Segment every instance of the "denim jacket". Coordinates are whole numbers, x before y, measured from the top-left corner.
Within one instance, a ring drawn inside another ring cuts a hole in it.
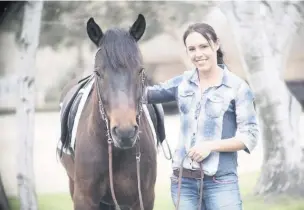
[[[243,143],[246,147],[245,151],[249,153],[253,150],[257,143],[259,132],[257,117],[254,106],[254,97],[252,92],[246,82],[228,70],[226,66],[220,65],[223,70],[223,75],[221,84],[209,88],[202,93],[199,86],[199,82],[197,70],[188,71],[161,84],[147,87],[145,93],[146,103],[163,103],[173,101],[177,101],[180,114],[180,129],[177,147],[173,156],[173,169],[180,167],[181,163],[187,152],[191,147],[203,141],[222,140],[233,137],[237,134],[245,135],[246,137]],[[237,152],[212,152],[208,157],[201,162],[205,174],[210,176],[215,175],[223,175],[233,173],[237,174]],[[193,161],[187,156],[182,166],[188,169],[195,170],[199,169],[199,163]]]

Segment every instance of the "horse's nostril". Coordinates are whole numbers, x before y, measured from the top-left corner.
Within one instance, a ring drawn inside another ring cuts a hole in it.
[[[112,133],[116,136],[122,138],[133,138],[136,134],[138,130],[138,126],[137,125],[127,128],[120,128],[116,126],[112,128]]]
[[[139,126],[133,126],[132,128],[131,126],[128,133],[130,134],[128,134],[130,138],[132,138],[136,135],[138,127]]]

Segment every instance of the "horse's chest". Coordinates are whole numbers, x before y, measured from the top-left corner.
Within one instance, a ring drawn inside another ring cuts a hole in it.
[[[137,178],[135,173],[135,175],[120,173],[113,173],[113,183],[115,195],[120,205],[127,206],[132,206],[136,201],[138,197],[137,186]],[[102,199],[102,201],[108,204],[114,204],[112,198],[110,186],[110,182],[107,182],[107,187],[106,192]]]
[[[120,166],[115,167],[113,172],[113,176],[114,184],[118,186],[115,186],[121,190],[119,191],[126,191],[126,193],[131,191],[135,191],[133,190],[138,188],[136,186],[137,180],[137,169],[135,161],[133,162],[135,163],[124,164]]]
[[[137,187],[137,180],[136,173],[132,174],[125,174],[119,173],[121,174],[114,174],[115,177],[113,177],[114,180],[114,184],[117,189],[120,189],[121,193],[125,195],[126,194],[131,194],[136,193]]]
[[[138,169],[136,165],[136,161],[135,156],[133,161],[128,158],[133,158],[133,154],[123,159],[127,162],[120,162],[117,164],[113,164],[113,182],[115,195],[118,201],[123,205],[128,205],[126,206],[132,205],[138,201],[138,185],[137,170],[140,170],[141,188],[143,195],[152,189],[154,184],[153,179],[154,181],[156,177],[151,170],[151,167],[146,168],[145,166],[148,164],[153,165],[153,164],[147,161],[143,153],[142,159],[140,163],[140,168]],[[112,202],[112,199],[109,181],[107,181],[107,187],[106,194],[104,198],[106,200],[109,202]]]

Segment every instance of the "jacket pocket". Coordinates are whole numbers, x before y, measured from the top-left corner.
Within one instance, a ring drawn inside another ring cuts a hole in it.
[[[190,91],[186,91],[188,92],[181,92],[178,97],[178,102],[180,111],[184,114],[188,114],[190,110],[193,105],[194,99],[194,92]]]
[[[223,115],[224,111],[224,99],[220,96],[210,95],[212,96],[207,96],[207,98],[205,106],[206,113],[209,117],[213,118],[217,118]]]

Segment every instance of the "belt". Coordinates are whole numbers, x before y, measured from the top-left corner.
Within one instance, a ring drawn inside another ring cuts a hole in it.
[[[200,179],[205,178],[201,176],[201,171],[199,170],[194,170],[186,169],[184,168],[182,173],[182,177],[187,178],[188,178]],[[179,177],[179,175],[180,169],[177,169],[173,170],[173,172],[174,176]]]

